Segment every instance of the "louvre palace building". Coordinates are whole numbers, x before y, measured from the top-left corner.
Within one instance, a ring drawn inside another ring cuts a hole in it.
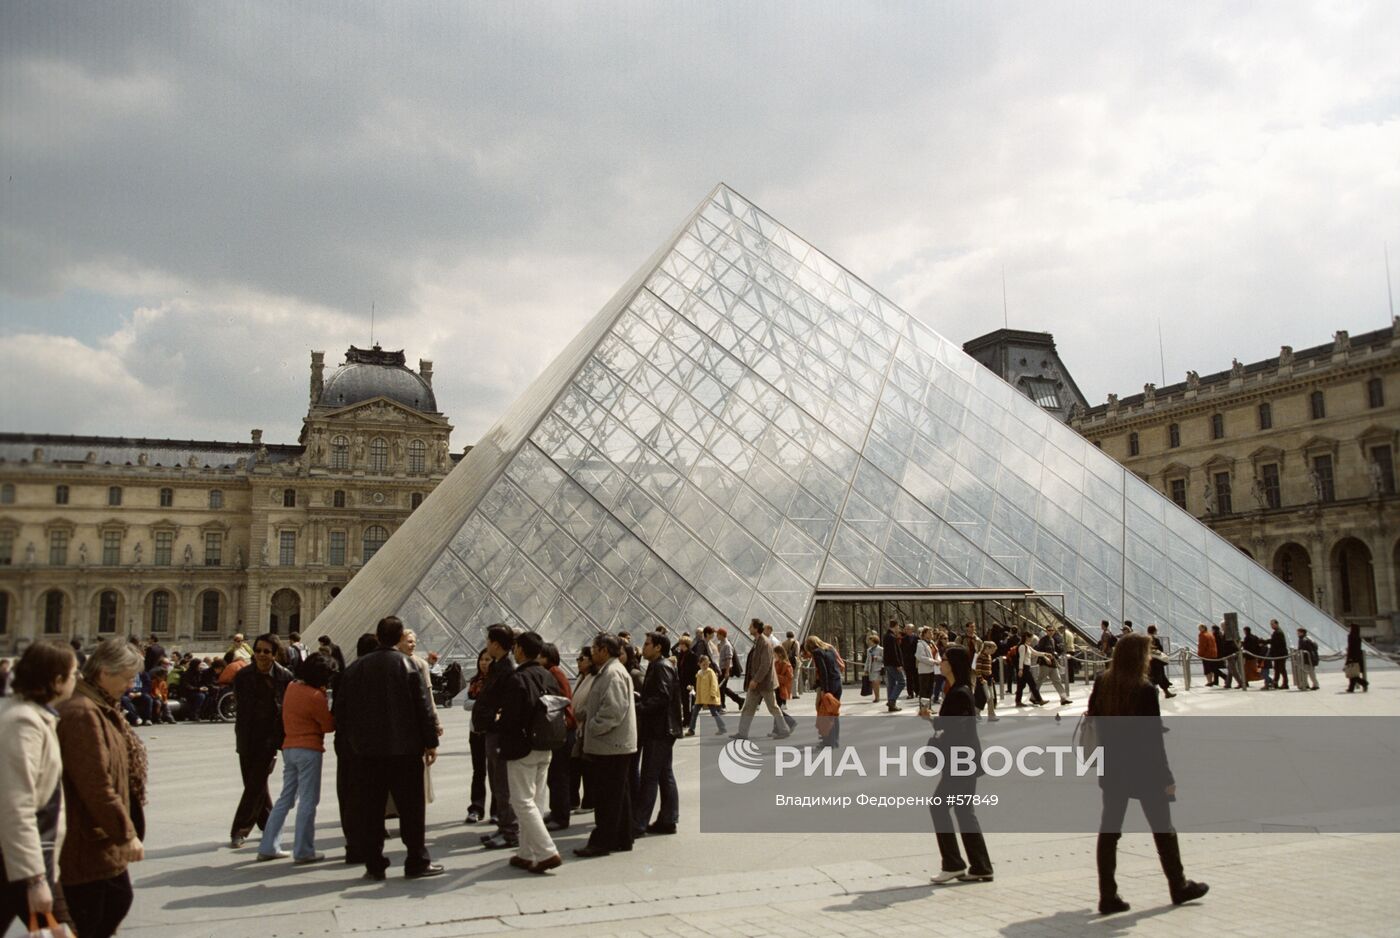
[[[1389,327],[1357,335],[1339,330],[1330,343],[1299,350],[1284,345],[1278,356],[1203,376],[1190,371],[1183,382],[1160,388],[1148,383],[1142,393],[1122,398],[1111,394],[1106,404],[1076,411],[1069,422],[1076,430],[1341,623],[1360,625],[1365,636],[1393,644],[1400,613],[1400,498],[1397,494],[1396,461],[1400,441],[1400,320]]]
[[[153,634],[178,644],[223,642],[236,631],[287,633],[309,624],[443,479],[460,456],[450,454],[451,425],[437,407],[431,361],[421,361],[417,372],[406,367],[404,353],[373,349],[349,348],[343,363],[327,376],[324,352],[311,352],[309,406],[297,444],[267,443],[256,428],[247,442],[161,440],[15,433],[0,434],[0,654],[14,653],[39,636],[77,637],[88,642],[113,634]]]

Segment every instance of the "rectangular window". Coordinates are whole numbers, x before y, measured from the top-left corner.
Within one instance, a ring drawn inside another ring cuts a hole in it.
[[[222,509],[224,505],[223,491],[217,489],[209,491],[209,508],[215,510]]]
[[[110,486],[108,492],[108,506],[120,506],[122,503],[122,488],[118,486]]]
[[[1314,483],[1318,500],[1323,503],[1328,503],[1335,500],[1335,492],[1332,455],[1328,454],[1314,457],[1313,462]]]
[[[1129,446],[1129,455],[1134,457],[1140,455],[1140,445],[1139,436],[1136,432],[1130,433],[1128,442]]]
[[[221,566],[222,546],[222,532],[206,532],[204,546],[204,566],[215,567]]]
[[[159,491],[159,507],[173,507],[173,488],[161,488]]]
[[[1270,509],[1277,509],[1281,507],[1281,490],[1279,466],[1275,463],[1261,465],[1261,482],[1264,496],[1265,506]]]
[[[1367,397],[1369,409],[1379,408],[1384,406],[1384,390],[1382,380],[1379,376],[1367,380]]]
[[[1392,449],[1390,445],[1371,447],[1371,455],[1374,484],[1379,495],[1396,495],[1396,483]]]
[[[207,590],[202,594],[201,605],[201,632],[218,632],[220,624],[220,594],[213,590]]]
[[[421,505],[424,497],[421,493],[411,493],[410,498],[410,511],[414,510]],[[1096,446],[1101,444],[1095,443]]]
[[[156,531],[155,536],[155,546],[153,560],[154,565],[169,566],[172,560],[174,533],[170,531]]]
[[[1323,419],[1326,415],[1326,411],[1324,393],[1320,390],[1311,392],[1309,400],[1310,402],[1310,411],[1312,419]]]
[[[57,566],[66,565],[67,561],[69,538],[69,533],[63,529],[50,532],[49,549],[49,564]]]
[[[346,533],[342,531],[332,531],[329,536],[328,564],[337,567],[345,565],[346,549]]]
[[[8,630],[9,610],[9,594],[0,590],[0,635],[6,634]]]
[[[296,489],[285,489],[283,495],[283,507],[296,508]]]
[[[1258,405],[1258,424],[1260,430],[1267,430],[1272,428],[1272,417],[1271,404],[1267,402]]]
[[[0,566],[8,566],[12,564],[13,560],[13,548],[15,537],[15,531],[10,529],[0,529]]]
[[[279,564],[283,566],[295,566],[296,544],[296,533],[292,531],[281,531],[279,537]]]
[[[1169,442],[1169,447],[1176,448],[1180,446],[1180,438],[1179,425],[1175,423],[1171,423],[1168,428]]]
[[[1216,472],[1214,476],[1216,508],[1217,514],[1233,514],[1232,501],[1231,477],[1229,472]]]
[[[1223,414],[1214,414],[1211,418],[1211,431],[1212,439],[1217,440],[1224,438],[1225,434],[1223,418]]]
[[[346,494],[344,490],[335,490],[333,494],[333,507],[338,508],[344,508],[346,505]]]
[[[113,566],[120,564],[121,541],[122,537],[120,531],[107,531],[103,533],[102,565]]]
[[[66,485],[58,485],[55,489],[55,503],[61,505],[65,505],[69,503],[69,487]]]
[[[1186,502],[1186,480],[1178,478],[1170,480],[1169,485],[1169,493],[1172,500],[1180,507],[1184,509],[1187,507]]]

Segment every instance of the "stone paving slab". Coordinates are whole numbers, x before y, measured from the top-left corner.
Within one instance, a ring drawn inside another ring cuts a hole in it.
[[[350,936],[379,931],[430,938],[484,934],[675,935],[888,935],[920,931],[989,935],[1178,934],[1199,930],[1240,935],[1306,931],[1330,935],[1400,935],[1400,896],[1392,886],[1400,841],[1395,835],[1221,834],[1182,837],[1188,874],[1211,881],[1212,893],[1199,907],[1171,908],[1149,836],[1125,836],[1120,852],[1120,884],[1134,911],[1105,920],[1095,916],[1093,835],[1044,834],[988,837],[997,875],[995,883],[933,888],[926,881],[938,864],[931,832],[888,835],[772,834],[702,834],[698,823],[698,748],[691,739],[677,744],[676,767],[682,802],[680,834],[640,839],[633,852],[584,862],[568,852],[586,841],[591,817],[555,838],[567,863],[548,877],[532,877],[506,866],[507,854],[480,849],[481,826],[463,827],[469,769],[465,713],[441,710],[448,731],[433,777],[438,800],[429,807],[429,846],[449,874],[432,880],[404,881],[395,868],[385,883],[370,883],[339,861],[342,844],[334,796],[334,755],[327,753],[316,843],[333,861],[313,867],[254,862],[255,844],[231,851],[224,842],[240,786],[231,725],[142,728],[151,753],[148,860],[131,868],[137,894],[123,936]],[[1233,714],[1400,715],[1400,671],[1374,669],[1370,694],[1342,694],[1340,674],[1323,673],[1323,692],[1239,692],[1196,688],[1164,703],[1164,711]],[[1084,690],[1077,686],[1074,706],[1057,709],[1068,719],[1083,711]],[[791,707],[798,720],[810,718],[809,694]],[[390,861],[402,864],[402,846],[390,841]],[[1229,785],[1228,767],[1222,767],[1220,784]],[[1053,720],[1053,708],[1036,714]]]

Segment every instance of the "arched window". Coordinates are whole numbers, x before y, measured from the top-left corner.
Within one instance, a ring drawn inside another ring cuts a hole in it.
[[[204,632],[218,632],[220,628],[221,596],[216,590],[206,590],[201,595],[201,612],[200,629]]]
[[[330,469],[349,469],[349,439],[343,435],[337,435],[331,440],[330,463]]]
[[[408,472],[413,473],[423,473],[426,469],[426,444],[421,440],[412,440],[408,445]]]
[[[44,596],[44,634],[61,634],[63,627],[64,605],[65,596],[60,590],[50,590]]]
[[[369,468],[371,472],[382,473],[387,471],[388,465],[388,444],[384,439],[377,437],[371,441],[369,450],[370,458]]]
[[[150,632],[164,633],[168,631],[170,619],[171,596],[169,592],[161,590],[152,594],[151,599],[149,628]]]
[[[379,525],[372,525],[365,530],[363,537],[362,563],[367,563],[372,557],[383,545],[389,536],[386,529]]]
[[[118,612],[118,594],[112,590],[107,590],[100,593],[97,629],[99,634],[111,634],[116,633]]]

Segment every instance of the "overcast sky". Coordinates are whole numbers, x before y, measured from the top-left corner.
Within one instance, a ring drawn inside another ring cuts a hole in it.
[[[601,3],[238,3],[0,3],[0,430],[240,440],[256,425],[273,441],[293,442],[305,413],[310,349],[338,364],[348,344],[368,345],[372,303],[378,342],[436,362],[437,400],[455,424],[454,447],[474,441],[718,180],[727,182],[909,311],[958,343],[1002,325],[1004,269],[1011,326],[1049,331],[1091,404],[1160,380],[1157,323],[1164,329],[1166,381],[1327,341],[1336,329],[1364,332],[1389,324],[1384,244],[1400,272],[1400,5],[1390,0],[1368,4]]]

